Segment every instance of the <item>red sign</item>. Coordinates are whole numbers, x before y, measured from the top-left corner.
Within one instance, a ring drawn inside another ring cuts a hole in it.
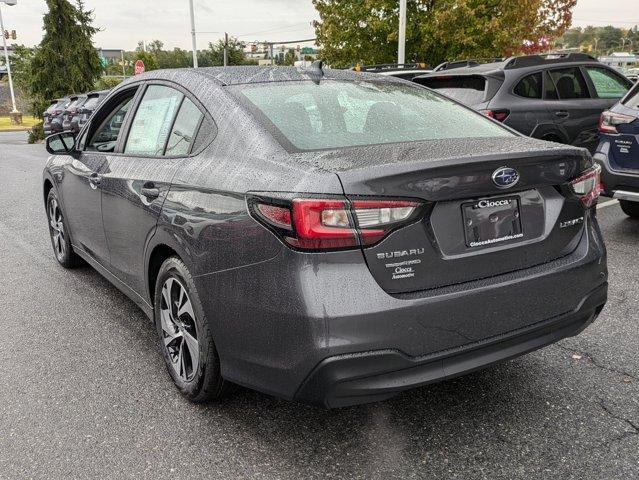
[[[136,75],[141,74],[145,72],[145,67],[144,62],[140,59],[139,59],[135,62],[134,69],[134,74]]]

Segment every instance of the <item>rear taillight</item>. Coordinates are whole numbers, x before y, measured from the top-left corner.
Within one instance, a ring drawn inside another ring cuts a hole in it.
[[[571,181],[570,185],[574,194],[579,197],[585,207],[590,207],[595,204],[601,192],[601,183],[600,176],[601,168],[599,165],[595,165],[594,167],[584,173],[579,177]]]
[[[286,205],[268,203],[261,200],[254,201],[251,208],[257,218],[278,233],[285,242],[296,248],[304,250],[326,250],[352,248],[362,245],[367,246],[375,244],[397,228],[414,220],[421,206],[420,202],[397,200],[355,200],[351,202],[339,199],[294,199]]]
[[[617,113],[609,111],[604,111],[600,118],[599,126],[599,130],[601,133],[616,134],[618,133],[617,129],[617,125],[628,124],[636,120],[636,117],[631,116]]]
[[[506,120],[509,115],[510,111],[505,109],[497,110],[492,110],[488,109],[486,110],[481,110],[481,113],[500,122],[502,122]]]

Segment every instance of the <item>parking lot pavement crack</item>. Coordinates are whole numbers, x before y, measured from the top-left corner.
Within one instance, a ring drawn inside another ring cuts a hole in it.
[[[599,400],[598,404],[607,415],[619,421],[624,423],[631,428],[622,434],[614,438],[605,444],[607,445],[624,440],[631,437],[639,436],[639,426],[632,421],[614,412],[607,406],[603,400]]]
[[[576,354],[579,355],[596,368],[607,371],[611,373],[626,377],[635,381],[639,381],[639,376],[628,371],[609,366],[603,364],[599,361],[591,354],[587,352],[580,351],[576,349],[567,347],[559,344],[555,344],[556,347],[560,349],[568,352],[574,355]]]

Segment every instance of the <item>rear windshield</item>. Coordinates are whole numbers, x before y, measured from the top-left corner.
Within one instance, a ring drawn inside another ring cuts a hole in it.
[[[473,105],[481,103],[485,100],[486,78],[479,76],[460,76],[456,77],[450,76],[439,76],[429,78],[419,79],[418,83],[428,87],[468,105]]]
[[[295,148],[302,150],[330,149],[343,147],[441,139],[512,136],[510,132],[475,112],[420,87],[407,84],[361,81],[348,82],[325,80],[318,85],[312,82],[269,83],[233,87],[264,115]]]
[[[84,104],[84,108],[88,109],[92,109],[96,107],[98,104],[99,100],[99,96],[95,95],[97,96],[90,96]]]
[[[637,83],[628,96],[622,103],[627,107],[637,109],[639,109],[639,83]]]

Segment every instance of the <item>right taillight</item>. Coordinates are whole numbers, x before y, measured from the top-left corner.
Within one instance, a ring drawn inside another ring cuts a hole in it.
[[[601,133],[616,134],[618,133],[617,129],[617,125],[628,124],[636,120],[636,117],[631,116],[613,112],[611,111],[604,111],[601,115],[599,125],[599,130]]]
[[[601,167],[596,165],[569,183],[574,194],[579,197],[585,207],[590,207],[595,204],[601,192],[601,182],[600,177]]]
[[[252,202],[252,209],[256,218],[276,232],[287,244],[302,250],[332,250],[353,248],[372,245],[383,239],[392,231],[414,220],[422,204],[416,201],[396,200],[379,200],[375,199],[359,200],[300,198],[296,198],[289,202],[279,202],[275,204],[268,201],[256,200]]]

